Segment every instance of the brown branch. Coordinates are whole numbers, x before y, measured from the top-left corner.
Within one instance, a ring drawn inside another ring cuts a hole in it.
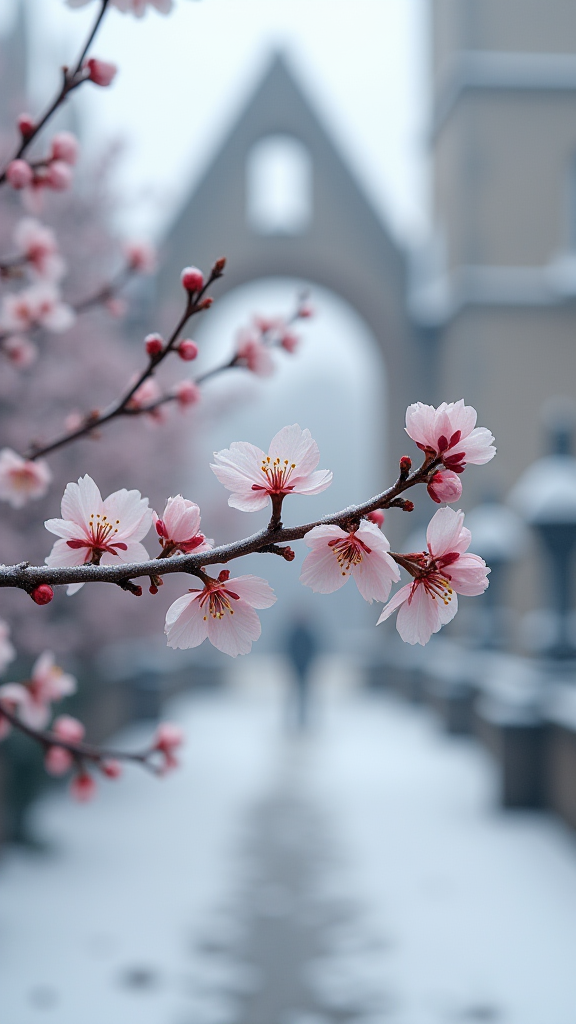
[[[337,525],[346,530],[354,529],[363,517],[376,510],[393,507],[398,496],[416,484],[427,483],[441,461],[441,455],[434,459],[427,456],[420,468],[406,477],[401,474],[393,486],[359,505],[354,505],[316,521],[293,527],[268,527],[245,539],[220,546],[206,552],[181,555],[135,563],[108,565],[87,564],[75,567],[55,568],[44,566],[30,566],[26,563],[10,566],[0,566],[0,587],[19,588],[29,593],[42,584],[60,586],[74,583],[105,582],[123,587],[133,579],[184,572],[206,580],[205,567],[214,564],[223,564],[248,554],[270,552],[279,553],[276,549],[278,545],[302,539],[315,527],[323,525]]]
[[[73,90],[89,79],[83,68],[83,63],[89,48],[93,41],[104,17],[110,0],[101,0],[101,8],[80,55],[72,71],[66,67],[62,69],[62,85],[54,100],[30,133],[23,136],[19,146],[0,175],[0,186],[6,182],[6,171],[9,164],[13,161],[22,157],[39,133]]]
[[[221,258],[214,265],[206,282],[198,293],[188,294],[185,310],[173,332],[160,353],[149,357],[147,365],[134,382],[123,395],[101,414],[87,416],[82,424],[74,430],[66,432],[45,445],[33,444],[24,457],[33,460],[44,456],[88,434],[98,428],[119,417],[144,412],[149,412],[171,396],[166,396],[158,402],[136,410],[130,407],[130,401],[143,383],[154,375],[158,367],[175,348],[176,343],[184,327],[190,318],[208,308],[211,300],[203,296],[214,281],[223,276],[225,261]]]

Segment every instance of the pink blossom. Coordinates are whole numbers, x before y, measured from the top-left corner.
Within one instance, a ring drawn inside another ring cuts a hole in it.
[[[61,715],[56,718],[52,725],[52,730],[57,737],[68,743],[77,744],[83,740],[85,733],[85,728],[82,722],[75,718],[69,715]]]
[[[36,326],[41,326],[54,333],[60,333],[69,329],[75,321],[75,314],[71,307],[62,301],[58,290],[53,283],[43,281],[4,298],[0,312],[0,326],[4,331],[16,333],[29,330]]]
[[[156,269],[157,262],[156,251],[153,246],[146,242],[140,241],[131,241],[124,244],[124,253],[127,263],[131,270],[145,274],[152,274]]]
[[[161,518],[153,512],[154,524],[163,548],[170,547],[186,553],[194,551],[200,552],[210,550],[213,542],[209,540],[200,532],[200,525],[201,519],[199,506],[192,501],[184,498],[179,494],[174,497],[169,498]]]
[[[191,380],[183,380],[174,385],[173,392],[179,405],[183,409],[200,401],[201,397],[201,391],[198,385]]]
[[[485,464],[494,457],[496,450],[492,443],[494,438],[488,429],[475,427],[477,416],[476,410],[470,406],[465,406],[463,399],[455,403],[442,403],[437,409],[419,402],[408,407],[406,414],[406,432],[416,443],[420,449],[434,456],[442,455],[443,464],[449,469],[457,473],[463,472],[466,463]]]
[[[291,332],[287,331],[281,335],[280,342],[281,347],[291,354],[293,354],[297,349],[300,343],[299,337]]]
[[[178,344],[177,349],[178,354],[183,361],[193,361],[198,356],[198,346],[192,339],[184,339]]]
[[[50,519],[45,522],[46,529],[60,538],[54,544],[52,550],[45,560],[47,565],[54,567],[75,566],[88,563],[99,564],[113,564],[118,561],[127,563],[145,561],[148,557],[147,551],[140,542],[148,532],[152,521],[152,511],[148,505],[148,499],[142,497],[139,491],[122,489],[113,493],[103,500],[97,486],[90,476],[86,475],[75,483],[67,483],[61,505],[62,519]],[[83,583],[68,585],[68,595],[77,592]]]
[[[77,139],[70,131],[60,131],[51,139],[49,154],[49,160],[55,160],[62,161],[72,166],[76,164],[79,153],[79,144]]]
[[[145,409],[159,399],[162,394],[158,385],[153,377],[148,377],[139,387],[132,396],[128,404],[130,408],[137,409]]]
[[[16,653],[14,648],[9,639],[10,628],[6,622],[0,619],[0,673],[2,673],[6,667],[15,657]]]
[[[274,372],[275,368],[274,363],[269,350],[260,340],[241,331],[240,338],[240,342],[237,349],[235,360],[236,365],[244,366],[258,376],[265,377],[271,376]]]
[[[328,487],[332,479],[332,471],[314,471],[320,459],[319,450],[308,429],[302,430],[298,424],[282,428],[273,438],[267,456],[260,448],[247,442],[233,442],[230,449],[224,449],[214,455],[216,463],[210,466],[222,485],[233,492],[228,501],[228,505],[244,511],[256,511],[265,507],[271,495],[303,494],[308,495],[319,493]]]
[[[51,471],[44,460],[26,460],[11,449],[5,448],[0,451],[0,499],[6,501],[15,508],[22,508],[30,499],[38,499],[45,494],[52,479]]]
[[[400,575],[398,567],[388,553],[390,548],[388,540],[376,525],[363,520],[357,530],[348,532],[335,525],[317,526],[304,537],[306,545],[312,549],[304,561],[300,578],[301,582],[316,592],[327,594],[341,588],[352,574],[362,598],[371,603],[375,600],[383,602],[387,600],[392,583],[399,581]]]
[[[103,87],[109,86],[115,77],[118,69],[115,64],[94,58],[90,58],[85,65],[89,72],[89,79],[97,85]]]
[[[148,4],[156,8],[161,14],[167,14],[171,11],[173,4],[173,0],[111,0],[112,5],[123,13],[132,13],[137,17],[141,17],[145,14]],[[83,6],[91,0],[67,0],[69,6],[75,8]]]
[[[6,717],[2,715],[2,707],[13,714],[17,714],[19,710],[28,700],[26,689],[21,683],[8,683],[0,686],[0,740],[2,740],[11,732],[11,724]]]
[[[405,555],[407,566],[414,577],[413,582],[401,588],[387,604],[378,621],[378,625],[398,609],[397,628],[403,640],[408,643],[425,645],[432,635],[455,616],[458,608],[457,594],[472,596],[481,595],[488,585],[487,576],[490,570],[479,556],[467,552],[471,538],[470,531],[463,526],[464,514],[447,507],[438,510],[432,518],[427,528],[427,551]]]
[[[462,484],[459,475],[450,470],[444,470],[435,472],[427,487],[430,497],[437,503],[452,503],[458,501],[462,494]]]
[[[25,684],[27,699],[20,708],[20,715],[25,723],[35,729],[43,729],[47,724],[50,717],[50,704],[76,692],[77,685],[76,679],[71,675],[64,672],[55,662],[53,653],[47,650],[37,660],[33,667],[30,680]]]
[[[59,746],[50,746],[47,751],[45,756],[44,763],[45,768],[48,773],[57,777],[67,773],[72,768],[74,761],[71,752],[64,748]]]
[[[179,763],[173,752],[182,745],[185,739],[183,731],[177,726],[168,722],[163,722],[158,726],[152,742],[152,749],[160,752],[163,756],[163,772],[176,768]]]
[[[6,180],[14,189],[19,190],[29,187],[33,180],[33,171],[29,164],[24,159],[15,159],[9,164],[6,170]]]
[[[70,165],[63,160],[52,160],[48,166],[42,179],[43,184],[56,191],[63,191],[67,189],[72,185],[73,175]]]
[[[385,520],[385,514],[381,509],[377,509],[372,512],[368,514],[366,518],[377,526],[381,528]]]
[[[260,621],[254,610],[270,607],[277,599],[266,580],[250,575],[230,579],[228,570],[223,570],[217,579],[210,579],[201,590],[193,589],[173,603],[167,611],[165,629],[168,646],[178,649],[186,649],[198,646],[207,638],[213,646],[232,657],[250,652],[253,641],[257,640],[261,633]]]
[[[34,363],[38,355],[38,349],[36,345],[25,336],[15,335],[11,335],[4,340],[2,350],[13,365],[20,369],[26,369]]]
[[[104,775],[111,779],[117,779],[123,774],[123,768],[119,761],[115,759],[108,759],[101,762],[100,766]]]
[[[28,217],[22,219],[16,226],[14,233],[14,240],[19,250],[25,257],[31,269],[35,272],[37,276],[54,282],[60,280],[65,273],[66,265],[59,253],[57,240],[54,232],[33,218]]]
[[[87,772],[83,771],[74,778],[70,786],[70,794],[79,802],[88,802],[95,796],[97,788],[94,779]]]

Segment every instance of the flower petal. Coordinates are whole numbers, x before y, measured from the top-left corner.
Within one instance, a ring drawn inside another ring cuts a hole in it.
[[[258,639],[261,633],[261,626],[259,618],[253,608],[243,600],[233,602],[233,614],[225,611],[222,618],[216,618],[208,614],[207,620],[208,632],[208,637],[213,646],[232,657],[250,652],[253,641]]]
[[[199,594],[187,594],[173,602],[166,613],[165,631],[168,646],[175,649],[187,649],[198,646],[205,640],[208,634],[208,626],[198,599]]]
[[[234,578],[230,580],[230,590],[237,594],[245,602],[255,608],[264,609],[273,605],[277,600],[276,596],[267,581],[261,578],[249,575]]]

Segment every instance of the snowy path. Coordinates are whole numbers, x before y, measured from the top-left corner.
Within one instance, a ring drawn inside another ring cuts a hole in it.
[[[39,807],[38,826],[54,847],[46,857],[11,852],[0,865],[0,1019],[7,1024],[335,1024],[442,1024],[489,1021],[511,1024],[576,1024],[576,839],[559,824],[536,813],[503,814],[495,808],[493,773],[485,754],[471,739],[445,739],[429,715],[386,698],[361,695],[343,661],[325,663],[318,675],[318,722],[308,738],[282,736],[281,673],[271,660],[252,658],[234,666],[234,684],[226,693],[185,698],[171,709],[188,731],[184,770],[161,782],[132,771],[120,785],[102,784],[98,802],[79,808],[57,793]]]

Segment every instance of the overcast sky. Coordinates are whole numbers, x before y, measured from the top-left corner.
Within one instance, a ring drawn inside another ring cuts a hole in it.
[[[174,12],[167,18],[150,9],[143,21],[111,9],[92,53],[119,64],[121,71],[110,90],[84,87],[81,99],[90,112],[88,143],[99,146],[105,136],[122,138],[126,145],[118,183],[127,188],[125,217],[155,231],[202,170],[264,69],[271,49],[280,47],[287,51],[302,83],[378,208],[387,214],[398,233],[411,233],[421,226],[425,191],[421,156],[426,102],[426,0],[176,0]],[[57,83],[57,64],[72,59],[97,11],[96,1],[73,11],[61,0],[29,0],[35,39],[33,94],[35,104]],[[0,20],[7,26],[10,3],[0,3]]]

